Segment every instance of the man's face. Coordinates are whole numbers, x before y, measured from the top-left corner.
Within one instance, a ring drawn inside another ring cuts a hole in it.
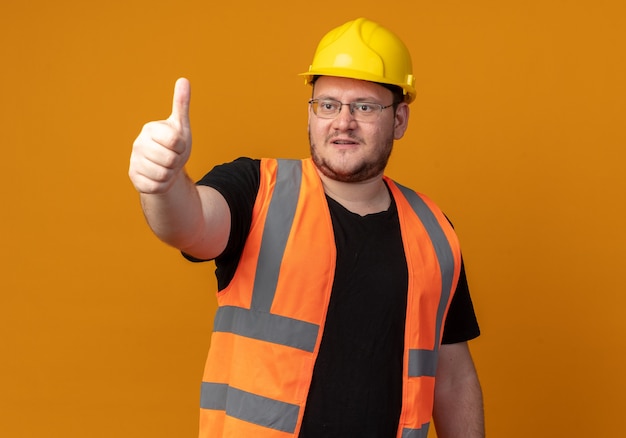
[[[369,180],[382,174],[390,156],[394,140],[402,137],[407,127],[409,112],[407,103],[400,103],[395,113],[393,108],[383,109],[378,118],[365,122],[356,120],[351,113],[348,105],[343,106],[339,114],[333,119],[319,118],[309,107],[309,133],[311,156],[318,169],[326,176],[334,180],[345,182],[361,182]],[[385,106],[392,104],[393,97],[391,91],[375,83],[359,80],[327,76],[321,76],[314,84],[313,99],[332,99],[343,103],[360,102],[376,103]]]

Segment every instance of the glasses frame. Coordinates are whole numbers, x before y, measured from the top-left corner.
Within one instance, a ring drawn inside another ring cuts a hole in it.
[[[365,122],[378,120],[383,110],[394,106],[394,104],[386,105],[387,106],[378,103],[365,101],[357,101],[346,103],[333,99],[311,99],[307,102],[311,107],[313,112],[317,117],[328,120],[335,119],[341,112],[343,106],[348,106],[350,113],[354,118],[355,120]],[[338,110],[332,116],[319,115],[317,111],[317,107],[320,102],[328,102],[337,103],[339,106]],[[371,118],[360,118],[363,114],[357,112],[355,116],[355,108],[360,105],[369,105],[375,108],[379,108],[380,109],[371,113],[376,115]]]

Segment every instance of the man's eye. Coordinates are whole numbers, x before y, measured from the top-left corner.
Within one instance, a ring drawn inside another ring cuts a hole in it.
[[[355,106],[355,110],[361,113],[369,113],[374,111],[374,105],[367,103],[359,103],[359,104]]]
[[[335,103],[331,102],[320,102],[320,107],[325,111],[334,111],[337,107],[337,105]]]

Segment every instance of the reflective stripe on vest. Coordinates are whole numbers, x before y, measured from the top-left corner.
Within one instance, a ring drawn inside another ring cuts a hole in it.
[[[254,268],[254,279],[249,275],[252,286],[250,308],[245,308],[246,303],[231,305],[225,303],[218,308],[214,322],[214,333],[233,335],[296,349],[313,355],[318,344],[321,325],[271,313],[279,281],[279,277],[300,196],[303,173],[303,162],[299,160],[277,160],[274,189],[270,189],[271,197],[265,218],[257,256],[257,264]],[[441,288],[435,321],[435,337],[432,348],[411,349],[409,344],[405,346],[408,368],[403,378],[435,377],[442,326],[454,283],[455,263],[454,252],[435,214],[419,195],[407,188],[386,180],[397,188],[393,197],[398,197],[398,190],[406,200],[403,204],[403,215],[409,214],[408,203],[423,225],[432,244],[440,268]],[[201,408],[213,412],[223,411],[227,416],[274,431],[282,437],[284,433],[293,434],[298,430],[304,404],[289,403],[243,390],[228,383],[217,383],[213,381],[203,381],[201,391]],[[430,423],[426,422],[417,428],[402,427],[397,435],[403,438],[426,438]],[[317,209],[320,201],[316,201],[312,208]],[[207,436],[219,436],[207,434],[215,433],[206,429]],[[298,401],[289,397],[282,400]],[[227,376],[222,382],[231,382]],[[280,291],[285,294],[284,283]],[[402,233],[411,231],[403,228]],[[295,249],[302,251],[301,245]],[[275,435],[263,434],[263,437]]]
[[[429,430],[429,422],[419,429],[410,429],[406,428],[402,430],[402,438],[427,438]]]
[[[224,410],[226,414],[235,418],[262,426],[285,432],[292,433],[295,429],[298,420],[299,406],[274,400],[234,388],[226,384],[222,384],[203,382],[201,389],[201,408],[205,409]]]
[[[449,269],[450,266],[454,267],[454,258],[450,244],[439,223],[431,210],[414,191],[396,183],[399,188],[426,229],[435,250],[440,267],[441,275],[441,290],[440,301],[437,313],[435,334],[436,338],[432,350],[409,350],[409,377],[430,376],[435,377],[442,324],[454,281],[454,269]]]

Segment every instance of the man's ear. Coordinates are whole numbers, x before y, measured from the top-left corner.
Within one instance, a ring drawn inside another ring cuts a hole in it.
[[[408,126],[408,122],[410,113],[409,106],[407,103],[403,102],[398,105],[395,112],[394,129],[394,139],[398,140],[402,138]]]

